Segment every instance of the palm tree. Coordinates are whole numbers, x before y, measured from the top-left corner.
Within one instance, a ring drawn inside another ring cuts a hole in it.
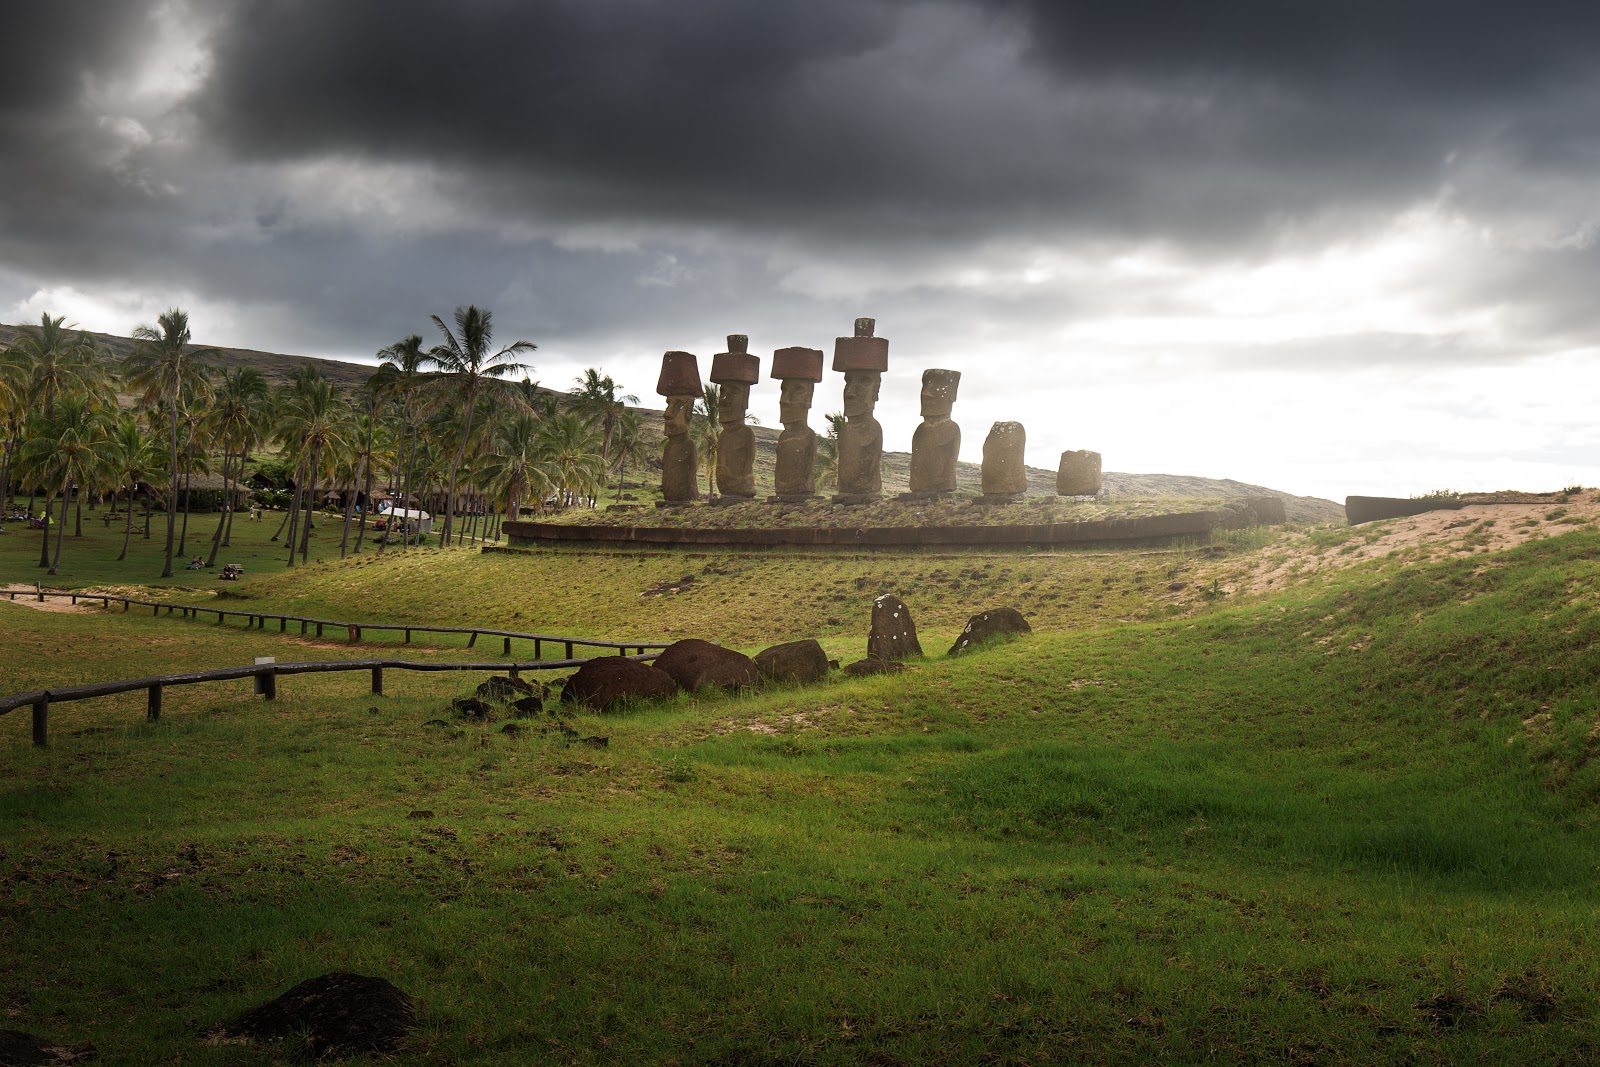
[[[71,392],[90,393],[103,377],[98,347],[89,332],[64,325],[64,316],[53,318],[45,313],[38,325],[22,327],[8,354],[8,361],[15,364],[14,375],[20,379],[20,388],[29,402],[48,419],[54,418],[56,400],[63,395]]]
[[[618,417],[613,437],[614,459],[618,477],[616,497],[620,502],[625,479],[626,471],[630,463],[642,465],[647,462],[652,451],[652,442],[646,438],[641,419],[636,411],[624,410]]]
[[[450,469],[446,500],[445,522],[441,534],[441,547],[448,544],[452,528],[457,476],[471,436],[471,426],[479,395],[492,384],[499,384],[507,374],[528,370],[526,365],[511,361],[517,353],[536,350],[536,345],[523,339],[491,352],[492,316],[490,311],[469,305],[457,308],[454,315],[455,331],[436,315],[432,320],[446,340],[428,351],[429,362],[438,367],[467,419]]]
[[[703,389],[701,399],[697,400],[691,417],[690,436],[695,443],[706,472],[708,491],[708,497],[715,495],[715,474],[720,436],[720,388],[715,384],[706,384]]]
[[[403,508],[410,508],[409,500],[414,488],[412,484],[416,465],[416,439],[420,393],[429,376],[423,372],[429,361],[429,355],[422,350],[423,337],[413,334],[377,352],[382,362],[377,372],[368,384],[397,403],[401,417],[400,445],[397,462],[399,473],[399,494]],[[402,537],[402,548],[410,543],[410,532]],[[380,546],[389,540],[386,536]]]
[[[611,443],[617,420],[628,404],[639,404],[639,397],[631,395],[617,396],[617,385],[609,375],[602,375],[596,368],[586,368],[582,377],[575,379],[577,387],[569,391],[573,409],[592,422],[598,422],[602,431],[601,453],[607,470],[612,466]]]
[[[515,521],[519,516],[522,503],[531,498],[542,503],[546,495],[555,488],[555,475],[541,450],[540,421],[528,412],[511,415],[497,434],[493,451],[486,456],[483,471],[490,490],[505,506],[505,516],[510,521]]]
[[[335,470],[341,452],[350,447],[351,433],[347,408],[336,389],[313,368],[290,397],[280,418],[279,429],[280,439],[293,443],[303,459],[305,493],[297,487],[297,498],[305,501],[307,512],[300,534],[299,550],[302,564],[308,562],[309,540],[316,503],[317,483],[322,472]],[[294,526],[291,525],[289,564],[294,565]],[[299,509],[296,505],[295,522],[299,520]]]
[[[230,368],[218,387],[214,404],[204,417],[206,431],[220,444],[223,455],[223,484],[224,510],[213,535],[207,566],[214,566],[220,548],[229,544],[235,501],[246,457],[263,434],[270,394],[267,381],[260,371],[253,368]]]
[[[58,489],[62,498],[54,558],[49,561],[48,574],[58,573],[69,506],[76,486],[82,493],[103,477],[112,464],[104,414],[84,395],[69,395],[57,398],[54,417],[37,416],[22,453],[27,468],[45,484],[47,492]],[[48,545],[48,525],[45,531],[45,544]]]
[[[600,442],[596,430],[585,420],[573,412],[563,412],[538,424],[537,434],[539,455],[564,502],[570,503],[575,499],[595,495],[604,478],[604,465],[599,450]]]
[[[830,427],[825,436],[818,438],[818,445],[815,462],[819,486],[838,486],[839,436],[847,419],[841,411],[824,415]]]
[[[126,490],[126,519],[124,543],[116,561],[123,561],[127,555],[133,522],[133,497],[140,483],[148,484],[154,477],[159,461],[155,444],[143,431],[136,416],[131,413],[122,413],[110,435],[110,478],[121,488]]]
[[[142,402],[148,405],[160,400],[166,405],[169,428],[169,457],[173,480],[167,496],[167,534],[163,577],[172,577],[179,463],[178,427],[185,414],[184,400],[189,396],[200,397],[208,394],[208,368],[204,360],[218,355],[213,348],[191,350],[191,333],[186,312],[173,307],[158,317],[158,328],[140,324],[133,332],[136,347],[124,362],[124,372],[129,384],[143,391]]]

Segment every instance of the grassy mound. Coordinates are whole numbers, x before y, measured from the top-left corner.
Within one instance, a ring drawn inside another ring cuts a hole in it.
[[[610,740],[604,749],[484,726],[427,727],[463,681],[417,676],[372,699],[347,678],[297,678],[274,707],[217,691],[173,690],[163,722],[143,724],[139,704],[81,704],[59,714],[60,740],[42,753],[27,748],[25,722],[0,719],[0,962],[13,1026],[96,1043],[113,1060],[270,1064],[273,1050],[203,1047],[195,1033],[326,969],[383,975],[417,998],[421,1027],[402,1057],[411,1062],[572,1063],[1371,1062],[1580,1061],[1592,1055],[1600,968],[1593,946],[1596,781],[1590,758],[1600,616],[1592,593],[1600,533],[1569,533],[1489,556],[1331,575],[1324,584],[1182,618],[1042,632],[953,662],[934,658],[902,674],[752,695],[691,698],[573,724]],[[157,636],[193,633],[203,663],[239,634],[165,620],[41,615],[1,603],[0,670],[47,652],[106,646],[129,658]],[[660,560],[551,556],[526,575],[525,596],[556,626],[612,625]],[[409,597],[406,566],[387,562],[297,574],[275,593],[345,603]],[[788,592],[835,579],[833,561],[716,559],[715,566],[789,567]],[[430,595],[466,611],[481,593],[457,570]],[[566,593],[609,572],[624,595]],[[727,595],[780,571],[708,581]],[[785,619],[729,627],[766,640]],[[487,583],[511,580],[485,557]]]

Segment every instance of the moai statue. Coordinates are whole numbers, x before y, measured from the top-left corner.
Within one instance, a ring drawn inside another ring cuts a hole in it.
[[[1060,457],[1056,487],[1057,494],[1063,496],[1093,496],[1100,492],[1102,484],[1102,458],[1100,453],[1085,450],[1063,452]]]
[[[983,447],[982,476],[982,503],[998,504],[1021,502],[1028,487],[1024,458],[1025,440],[1025,428],[1018,422],[1002,421],[994,423]]]
[[[832,368],[845,374],[843,400],[846,422],[838,436],[838,492],[833,499],[834,504],[860,504],[881,500],[882,427],[872,415],[878,398],[882,375],[887,369],[888,339],[874,337],[875,319],[858,317],[855,321],[854,337],[836,339]]]
[[[720,387],[719,421],[721,428],[717,444],[716,481],[721,503],[737,503],[754,499],[754,465],[756,446],[754,432],[746,421],[750,387],[759,381],[759,358],[747,352],[748,336],[734,334],[727,337],[729,351],[716,354],[709,379]]]
[[[781,381],[780,418],[784,428],[778,439],[775,478],[775,494],[771,501],[790,503],[804,502],[815,498],[815,465],[817,438],[807,421],[816,383],[822,381],[824,352],[797,346],[774,351],[770,377]]]
[[[921,413],[924,421],[914,431],[910,469],[910,492],[902,495],[901,500],[919,501],[946,498],[956,490],[956,470],[961,438],[959,426],[950,418],[961,376],[960,372],[941,369],[924,370],[921,394]]]
[[[703,394],[696,356],[688,352],[670,351],[665,353],[656,391],[666,399],[662,461],[662,507],[669,507],[690,503],[698,499],[698,455],[689,434],[694,402]]]

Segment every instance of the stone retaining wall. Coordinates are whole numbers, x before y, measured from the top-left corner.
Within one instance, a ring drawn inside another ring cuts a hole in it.
[[[712,529],[506,522],[503,527],[510,548],[553,547],[564,544],[594,546],[782,548],[901,549],[938,548],[957,546],[1043,548],[1160,545],[1183,539],[1207,542],[1220,517],[1214,510],[1134,518],[1030,525],[852,528],[808,528]]]

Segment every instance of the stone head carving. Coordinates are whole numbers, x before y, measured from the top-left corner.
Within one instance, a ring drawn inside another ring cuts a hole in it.
[[[746,418],[750,389],[748,384],[737,382],[720,383],[719,421],[725,425],[743,425]]]
[[[952,412],[961,376],[960,372],[940,369],[927,369],[923,375],[921,394],[921,414],[926,419],[948,418]]]
[[[690,428],[695,397],[688,395],[674,395],[666,398],[666,406],[664,418],[664,431],[667,436],[688,435]]]
[[[780,421],[786,426],[802,426],[807,423],[809,411],[813,403],[815,383],[805,378],[787,378],[782,381],[780,396]]]
[[[864,370],[847,370],[845,374],[845,384],[843,394],[844,412],[847,418],[871,418],[879,395],[881,384],[881,375],[878,371]]]

